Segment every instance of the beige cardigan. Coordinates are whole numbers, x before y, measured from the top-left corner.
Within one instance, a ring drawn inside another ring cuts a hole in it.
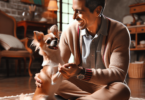
[[[112,19],[107,18],[107,20],[110,20],[110,24],[109,35],[107,36],[104,36],[101,50],[102,60],[104,60],[104,64],[106,68],[107,69],[92,69],[92,77],[89,82],[93,83],[97,85],[106,85],[113,82],[123,82],[126,76],[128,70],[130,55],[130,47],[129,49],[130,43],[130,35],[128,29],[121,23]],[[61,37],[60,46],[62,59],[63,59],[65,63],[67,63],[69,59],[71,52],[74,56],[74,60],[76,64],[79,64],[81,62],[79,49],[78,36],[77,31],[78,33],[78,24],[77,22],[73,22],[62,34]],[[81,40],[82,42],[81,29],[80,31],[80,51],[81,49]],[[107,43],[105,43],[106,37],[107,37]]]

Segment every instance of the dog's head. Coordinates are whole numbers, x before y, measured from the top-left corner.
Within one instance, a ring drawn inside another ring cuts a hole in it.
[[[48,30],[48,34],[44,35],[43,32],[35,31],[34,32],[34,39],[32,43],[32,45],[36,46],[36,49],[35,50],[39,49],[46,50],[44,51],[52,49],[50,50],[57,50],[58,49],[59,37],[59,33],[56,25],[54,25],[49,29]]]

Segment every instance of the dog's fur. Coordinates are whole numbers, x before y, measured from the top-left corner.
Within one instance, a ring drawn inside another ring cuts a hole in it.
[[[44,35],[42,32],[34,31],[34,40],[32,41],[32,45],[36,46],[36,50],[39,50],[39,54],[43,56],[43,62],[42,64],[43,68],[40,72],[39,76],[38,76],[42,81],[42,83],[41,88],[37,87],[33,97],[33,100],[56,100],[54,96],[54,94],[58,89],[63,79],[63,77],[59,71],[58,73],[58,68],[59,62],[61,65],[64,64],[60,55],[60,51],[59,46],[54,43],[53,39],[59,38],[58,30],[56,25],[53,25],[49,30],[47,35]],[[52,40],[50,44],[48,44],[48,40]],[[55,48],[54,49],[54,44],[55,44]]]

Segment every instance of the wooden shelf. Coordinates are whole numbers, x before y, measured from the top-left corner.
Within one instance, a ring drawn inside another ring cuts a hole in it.
[[[145,50],[145,48],[130,48],[130,51],[136,51]]]
[[[142,5],[145,5],[145,3],[138,3],[136,4],[131,5],[128,7],[134,7]]]
[[[127,28],[134,28],[141,27],[145,27],[145,24],[141,25],[137,25],[127,26]]]
[[[129,6],[130,8],[130,13],[132,16],[134,20],[133,21],[133,26],[127,26],[128,29],[130,33],[131,37],[132,40],[135,41],[136,47],[134,48],[130,48],[130,51],[138,51],[145,50],[145,49],[144,45],[142,48],[140,45],[140,41],[145,40],[145,24],[139,25],[135,25],[137,21],[135,18],[134,14],[143,13],[145,13],[145,3],[137,3],[139,4],[134,4]]]

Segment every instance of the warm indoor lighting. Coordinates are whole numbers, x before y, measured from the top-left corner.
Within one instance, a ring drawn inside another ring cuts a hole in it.
[[[57,11],[58,10],[57,1],[58,0],[50,0],[48,5],[47,9],[51,11]]]
[[[57,0],[50,0],[47,7],[47,10],[42,13],[42,17],[40,21],[43,22],[53,23],[57,23],[57,15],[55,11],[59,10],[58,9],[57,2]]]

